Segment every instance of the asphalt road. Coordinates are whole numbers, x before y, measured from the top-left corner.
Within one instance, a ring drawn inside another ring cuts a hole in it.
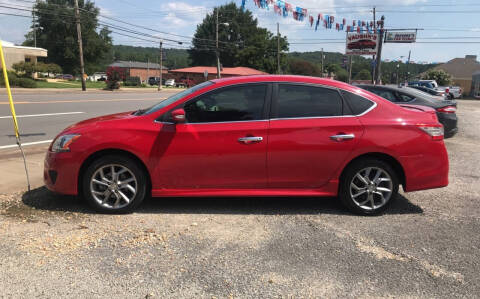
[[[41,187],[26,193],[5,191],[0,197],[0,297],[44,298],[48,297],[97,298],[115,297],[124,298],[308,298],[328,297],[478,298],[480,293],[480,129],[480,101],[458,101],[459,131],[457,136],[446,141],[450,159],[450,185],[446,188],[402,194],[385,214],[377,217],[359,217],[347,213],[336,198],[299,198],[273,199],[251,198],[227,199],[200,198],[190,199],[167,198],[147,200],[137,212],[129,215],[107,215],[95,214],[76,198],[54,195]]]
[[[38,90],[23,92],[14,92],[13,96],[21,134],[22,142],[26,143],[46,141],[53,139],[59,132],[70,125],[82,120],[102,115],[135,110],[148,107],[178,91],[165,91],[159,92],[154,89],[149,89],[138,92],[126,91],[115,92],[91,90],[84,93],[77,91],[66,92],[62,91],[54,92]],[[8,99],[6,93],[0,93],[0,148],[16,144]]]

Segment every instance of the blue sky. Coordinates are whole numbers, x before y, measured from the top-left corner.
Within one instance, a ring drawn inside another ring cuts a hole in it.
[[[363,20],[372,19],[371,7],[377,6],[377,16],[385,15],[387,28],[425,28],[418,33],[419,44],[385,44],[383,58],[393,60],[399,59],[404,55],[403,61],[411,49],[413,61],[443,62],[456,57],[463,57],[467,54],[480,55],[480,2],[476,0],[461,0],[457,1],[445,0],[384,0],[380,1],[362,0],[288,0],[293,5],[307,8],[311,14],[321,13],[335,15],[338,19],[345,18],[349,20],[358,19]],[[230,2],[225,0],[219,1],[186,0],[174,1],[122,0],[95,0],[96,5],[101,8],[101,14],[168,33],[192,37],[197,25],[214,6]],[[253,0],[247,0],[247,8],[251,10],[261,26],[276,32],[276,22],[280,23],[281,34],[288,36],[291,51],[316,51],[322,48],[326,51],[344,52],[345,46],[341,39],[345,39],[345,33],[332,30],[320,29],[316,32],[305,22],[297,22],[290,16],[286,18],[276,16],[272,9],[268,10],[260,9],[254,6]],[[0,15],[0,39],[21,44],[24,34],[28,31],[31,20],[27,18]],[[114,34],[114,44],[125,44],[151,47],[152,43]],[[19,6],[31,6],[28,0],[0,0],[0,5]],[[158,36],[178,39],[175,36],[157,33],[142,29],[135,29]],[[0,7],[0,13],[30,14]],[[234,0],[240,6],[241,0]],[[324,39],[334,39],[329,42]]]

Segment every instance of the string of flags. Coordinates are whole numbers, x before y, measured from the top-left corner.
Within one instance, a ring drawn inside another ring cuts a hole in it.
[[[269,10],[272,5],[274,13],[285,18],[291,15],[294,20],[301,22],[307,20],[309,25],[317,31],[321,27],[328,29],[333,29],[340,31],[363,33],[365,32],[373,34],[375,30],[374,21],[355,20],[347,21],[346,18],[339,18],[333,15],[324,14],[320,13],[316,14],[310,13],[307,9],[287,3],[285,0],[253,0],[254,4],[259,8]],[[242,10],[245,10],[246,0],[242,0],[241,5]],[[380,27],[380,21],[377,21],[377,28]],[[376,32],[381,32],[378,28]]]

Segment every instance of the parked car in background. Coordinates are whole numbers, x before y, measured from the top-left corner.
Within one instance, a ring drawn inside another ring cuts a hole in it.
[[[61,74],[56,76],[57,79],[72,80],[74,79],[74,76],[70,74]]]
[[[106,77],[102,77],[96,80],[101,82],[103,81],[106,81]]]
[[[420,90],[421,91],[425,92],[433,96],[437,96],[442,97],[445,99],[449,99],[445,91],[438,90],[431,88],[426,87],[418,85],[408,85],[408,87]]]
[[[182,78],[176,83],[177,88],[178,87],[191,87],[195,85],[195,83],[192,79]]]
[[[358,87],[362,88],[390,101],[396,104],[402,105],[406,104],[426,106],[433,108],[436,112],[439,122],[444,126],[445,138],[448,138],[454,136],[458,130],[457,124],[458,120],[456,112],[457,103],[454,101],[446,100],[442,97],[433,96],[429,94],[413,88],[409,87],[383,86],[377,85],[358,85]]]
[[[445,93],[449,99],[453,99],[460,98],[463,96],[463,90],[458,86],[450,86],[446,87],[444,86],[440,86],[434,89],[436,89],[437,90],[445,92]]]
[[[176,86],[175,79],[169,79],[165,81],[165,86],[168,87],[174,87]]]
[[[50,145],[45,161],[44,179],[47,187],[56,192],[74,195],[81,194],[92,207],[102,212],[123,213],[134,210],[149,193],[154,197],[265,196],[318,196],[338,197],[347,208],[356,213],[367,215],[380,213],[396,198],[400,184],[406,192],[448,186],[448,156],[443,140],[443,129],[433,109],[425,106],[397,105],[364,90],[338,81],[312,77],[263,75],[227,78],[208,81],[176,94],[149,108],[90,119],[69,127],[59,134]]]
[[[149,85],[158,85],[160,81],[160,77],[149,77],[148,82]],[[162,85],[165,85],[165,80],[166,79],[162,78]]]
[[[431,89],[435,89],[438,86],[435,81],[435,84],[429,80],[427,81],[419,80],[421,81],[414,81],[408,82],[408,86],[419,86],[426,87]]]

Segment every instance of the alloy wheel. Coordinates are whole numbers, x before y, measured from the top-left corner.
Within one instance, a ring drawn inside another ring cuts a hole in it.
[[[107,164],[109,165],[104,165],[97,169],[92,176],[90,182],[90,191],[95,201],[102,206],[109,209],[120,209],[131,203],[134,199],[137,193],[137,188],[138,186],[136,177],[131,170],[124,166],[116,164]]]
[[[350,184],[350,194],[353,201],[359,208],[366,210],[375,210],[380,208],[386,204],[390,200],[393,190],[393,186],[392,179],[386,171],[378,167],[369,167],[361,170],[355,174]]]

